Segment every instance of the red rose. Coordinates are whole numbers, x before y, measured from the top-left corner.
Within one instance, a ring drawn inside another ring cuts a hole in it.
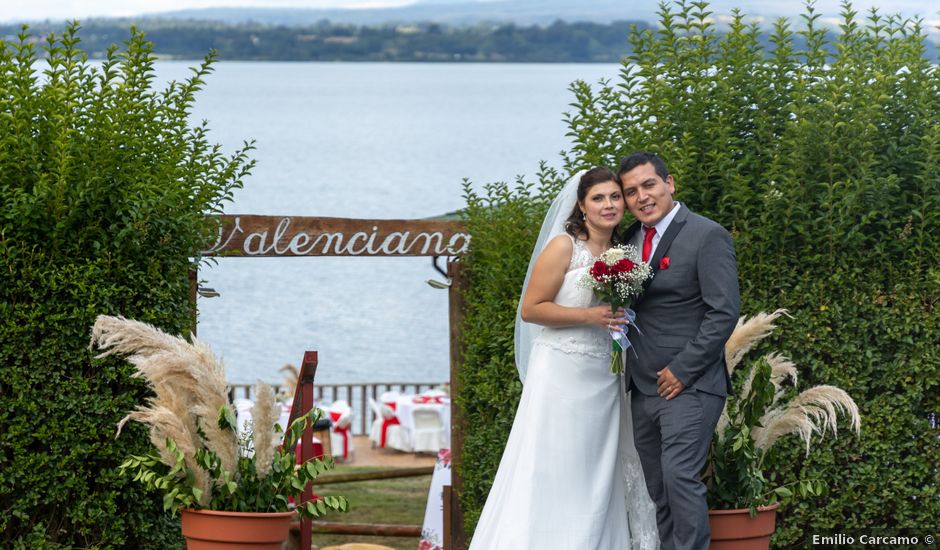
[[[601,261],[597,261],[591,269],[590,273],[593,278],[600,281],[611,273],[610,268],[605,263]]]
[[[628,273],[636,267],[635,263],[628,259],[625,258],[620,260],[615,264],[614,269],[617,273]]]
[[[664,270],[668,269],[670,264],[670,260],[668,256],[664,256],[661,260],[659,266],[659,270]]]

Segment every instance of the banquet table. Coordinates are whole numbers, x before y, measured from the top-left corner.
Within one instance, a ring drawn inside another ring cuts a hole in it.
[[[449,397],[441,396],[400,395],[395,399],[393,409],[401,427],[408,435],[408,440],[411,441],[415,428],[413,413],[417,410],[423,409],[436,411],[440,415],[443,425],[443,441],[448,442],[444,447],[449,447],[451,428],[451,402]]]

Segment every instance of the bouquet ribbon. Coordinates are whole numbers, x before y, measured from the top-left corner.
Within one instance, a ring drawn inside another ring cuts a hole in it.
[[[610,330],[608,331],[613,341],[613,347],[616,354],[616,358],[619,359],[619,352],[627,349],[631,349],[636,357],[638,357],[635,350],[627,335],[630,326],[634,326],[639,334],[643,334],[636,324],[636,312],[628,307],[621,319],[628,321],[629,324],[622,331]]]

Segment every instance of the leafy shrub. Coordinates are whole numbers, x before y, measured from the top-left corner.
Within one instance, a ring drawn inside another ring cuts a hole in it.
[[[250,144],[228,157],[207,142],[207,126],[190,127],[186,118],[206,75],[211,71],[212,55],[186,80],[155,91],[152,48],[136,30],[121,50],[113,46],[100,64],[89,63],[79,44],[75,23],[62,34],[47,37],[42,61],[26,26],[15,40],[0,43],[0,227],[0,416],[0,546],[169,548],[180,545],[178,530],[163,513],[160,499],[119,474],[117,468],[129,454],[142,454],[150,447],[145,430],[138,427],[114,441],[115,424],[149,394],[143,381],[131,378],[132,368],[118,360],[94,361],[88,347],[89,329],[101,313],[135,317],[176,333],[191,329],[194,314],[189,298],[188,272],[199,262],[199,252],[212,229],[205,215],[218,211],[253,165],[246,157]]]
[[[629,37],[632,49],[616,82],[573,83],[574,108],[566,117],[574,146],[563,155],[566,173],[594,165],[613,165],[633,149],[660,152],[676,178],[677,199],[733,231],[745,314],[785,307],[798,315],[766,342],[770,348],[786,348],[806,385],[829,383],[845,389],[859,404],[865,428],[860,438],[822,440],[808,457],[797,444],[781,451],[780,462],[793,467],[769,473],[772,485],[786,485],[803,478],[821,478],[830,485],[826,497],[798,500],[784,509],[774,545],[801,546],[804,531],[824,529],[917,528],[933,524],[940,511],[936,468],[940,438],[935,421],[938,406],[940,319],[940,231],[940,71],[928,61],[922,24],[870,12],[863,22],[848,4],[843,9],[839,37],[829,40],[817,13],[808,5],[798,28],[779,19],[767,35],[737,12],[727,32],[717,32],[704,1],[662,6],[659,29],[634,30]],[[527,222],[516,214],[499,214],[470,205],[467,221],[474,239],[467,267],[470,274],[463,401],[468,417],[463,475],[468,479],[462,503],[472,530],[497,465],[514,406],[509,384],[516,379],[512,356],[510,316],[538,225],[535,211]],[[524,211],[524,206],[491,193],[491,205],[512,204],[510,212]]]

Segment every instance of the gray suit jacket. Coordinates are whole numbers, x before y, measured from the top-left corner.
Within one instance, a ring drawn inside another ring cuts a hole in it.
[[[725,397],[732,390],[725,366],[724,346],[739,318],[740,300],[735,255],[730,234],[715,222],[692,212],[683,205],[663,235],[650,262],[654,275],[632,306],[637,314],[636,323],[642,333],[632,328],[628,333],[637,355],[628,350],[624,353],[626,360],[627,388],[631,387],[630,382],[643,394],[657,396],[656,372],[667,366],[687,387]],[[623,237],[629,243],[641,225],[635,222]],[[663,258],[668,258],[667,268]]]

